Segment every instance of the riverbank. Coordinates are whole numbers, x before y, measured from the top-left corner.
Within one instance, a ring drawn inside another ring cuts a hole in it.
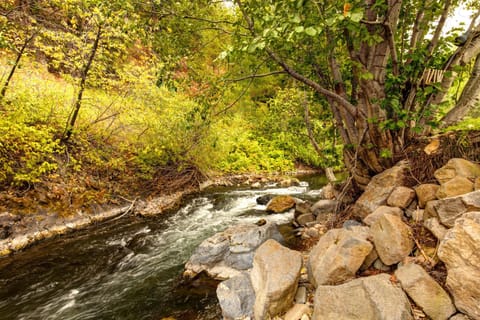
[[[168,193],[168,190],[164,190],[165,194],[149,196],[128,200],[124,198],[117,200],[117,204],[91,206],[89,210],[74,209],[68,215],[63,212],[55,212],[55,204],[50,205],[53,210],[49,211],[47,206],[40,210],[32,206],[32,211],[37,210],[36,212],[17,214],[12,213],[7,210],[0,214],[0,257],[25,249],[40,241],[80,230],[97,223],[105,222],[112,219],[131,214],[146,217],[156,216],[177,209],[185,198],[200,193],[209,188],[220,187],[260,187],[270,183],[276,183],[281,186],[295,185],[299,180],[283,175],[263,175],[249,174],[247,175],[230,175],[208,180],[194,187],[188,187],[180,191]],[[296,175],[315,174],[319,171],[305,168],[294,173]]]

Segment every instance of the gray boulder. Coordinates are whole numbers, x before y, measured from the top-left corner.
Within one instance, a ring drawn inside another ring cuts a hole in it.
[[[302,259],[300,252],[294,251],[284,247],[274,240],[268,240],[258,248],[256,252],[251,273],[251,280],[256,296],[254,307],[254,313],[255,319],[266,319],[286,311],[290,308],[293,302],[297,289],[301,271]]]
[[[370,182],[367,186],[364,192],[356,202],[352,209],[354,215],[362,219],[379,207],[386,204],[388,198],[395,187],[403,185],[406,178],[406,174],[408,166],[408,162],[402,161],[393,167],[388,169],[372,178]]]
[[[373,249],[373,245],[367,240],[368,234],[368,227],[356,227],[359,231],[343,229],[333,229],[329,231],[323,236],[319,240],[310,253],[307,266],[310,282],[315,286],[330,284],[338,284],[350,279],[354,278],[356,273],[362,265],[365,259]]]
[[[314,312],[311,320],[359,320],[363,319],[374,320],[413,320],[410,305],[407,297],[400,287],[392,283],[388,274],[381,274],[374,276],[359,278],[338,286],[319,286],[316,291],[314,301]]]
[[[191,278],[202,272],[206,272],[210,277],[221,280],[225,280],[231,277],[239,274],[241,270],[246,270],[252,267],[255,250],[263,243],[269,239],[275,239],[283,243],[283,238],[279,232],[277,226],[271,222],[260,226],[253,224],[242,224],[231,227],[203,241],[196,249],[186,264],[185,267],[184,277]]]
[[[225,320],[231,320],[253,316],[253,310],[255,299],[255,294],[250,279],[250,274],[246,272],[242,272],[242,273],[225,281],[221,282],[218,286],[216,291],[220,306],[222,310],[222,314]]]
[[[464,214],[464,213],[474,211],[480,211],[480,190],[458,196],[439,200],[433,202],[433,206],[437,215],[441,223],[446,226],[450,228],[454,226],[456,220]]]
[[[438,254],[440,260],[444,262],[447,268],[447,276],[446,285],[453,297],[457,309],[473,319],[480,319],[480,216],[480,212],[468,212],[456,221],[454,227],[449,230],[440,244]]]
[[[397,263],[410,254],[414,246],[414,242],[412,238],[412,229],[404,223],[398,216],[387,214],[380,217],[371,227],[370,229],[375,247],[380,258],[385,265],[391,265]]]
[[[456,313],[456,309],[451,300],[449,295],[422,267],[416,264],[407,264],[400,267],[396,270],[395,275],[404,290],[416,304],[418,306],[433,320],[447,320],[451,316]]]

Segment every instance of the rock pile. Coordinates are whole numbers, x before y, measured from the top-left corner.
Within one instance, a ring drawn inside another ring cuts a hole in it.
[[[360,221],[347,221],[343,228],[330,230],[321,237],[309,253],[303,254],[286,248],[274,240],[256,236],[259,230],[236,237],[233,229],[202,245],[198,252],[203,257],[209,252],[224,252],[211,264],[224,266],[234,254],[248,252],[248,262],[233,276],[219,285],[217,292],[225,319],[283,319],[287,320],[354,319],[471,319],[480,320],[480,190],[474,190],[480,183],[480,165],[461,159],[451,159],[446,165],[435,172],[438,184],[422,184],[411,188],[405,185],[408,164],[404,162],[374,177],[353,208],[353,214]],[[308,227],[325,222],[325,215],[332,214],[337,204],[335,200],[322,200],[314,204],[296,202],[295,222]],[[437,246],[430,248],[419,243],[415,236],[413,225],[424,233],[430,231],[437,240]],[[444,264],[447,272],[445,284],[438,275],[435,266]],[[240,244],[254,238],[256,242],[251,245]],[[234,249],[238,244],[243,250]],[[218,243],[222,249],[214,247]],[[233,240],[239,237],[242,241]]]

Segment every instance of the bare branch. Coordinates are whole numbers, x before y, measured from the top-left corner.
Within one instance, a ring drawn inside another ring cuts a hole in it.
[[[226,82],[236,82],[245,80],[250,79],[257,78],[261,78],[276,75],[281,74],[285,74],[287,73],[283,70],[278,70],[280,71],[275,71],[267,73],[259,74],[253,74],[246,76],[234,79],[229,79],[223,80]]]
[[[427,48],[428,56],[429,57],[431,56],[435,48],[437,47],[440,36],[444,26],[447,18],[450,11],[451,4],[451,0],[446,0],[445,5],[438,23],[434,33],[434,35]]]
[[[347,112],[353,116],[359,115],[358,109],[348,101],[339,95],[323,87],[319,84],[304,76],[297,72],[272,51],[268,49],[265,49],[271,58],[275,61],[293,78],[303,83],[312,88],[319,93],[323,95],[331,98],[344,108]],[[363,118],[364,116],[362,113],[361,115]]]

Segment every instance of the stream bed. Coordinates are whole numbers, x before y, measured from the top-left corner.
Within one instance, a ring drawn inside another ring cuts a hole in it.
[[[240,222],[253,223],[263,219],[286,225],[292,218],[292,213],[266,215],[262,206],[256,204],[256,198],[265,194],[287,194],[304,198],[316,198],[320,187],[326,183],[324,177],[310,177],[298,187],[280,188],[273,187],[260,190],[230,189],[218,188],[187,200],[177,212],[148,219],[132,216],[102,223],[68,235],[44,241],[25,251],[0,260],[0,320],[31,319],[59,319],[63,320],[110,319],[120,320],[137,319],[162,319],[170,316],[176,319],[219,319],[221,314],[214,295],[176,289],[185,263],[198,245],[210,236]]]

